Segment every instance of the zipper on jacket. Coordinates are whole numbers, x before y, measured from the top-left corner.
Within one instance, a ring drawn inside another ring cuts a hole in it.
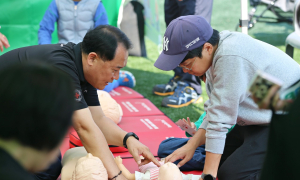
[[[77,30],[78,32],[77,25],[77,5],[75,5],[74,8],[74,30],[75,28],[74,37],[74,41],[77,42],[77,37],[78,39],[77,34]]]

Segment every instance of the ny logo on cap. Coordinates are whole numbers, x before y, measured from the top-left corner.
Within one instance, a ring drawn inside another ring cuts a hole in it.
[[[162,39],[164,39],[163,46],[163,50],[168,51],[168,45],[169,41],[167,37],[163,36],[165,37]]]

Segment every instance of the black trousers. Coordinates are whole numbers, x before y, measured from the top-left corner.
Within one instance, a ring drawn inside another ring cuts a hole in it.
[[[267,146],[269,127],[267,126],[259,126],[255,125],[247,126],[242,126],[236,125],[232,131],[227,134],[224,152],[222,156],[218,172],[218,176],[219,180],[258,180],[260,175],[266,152]]]

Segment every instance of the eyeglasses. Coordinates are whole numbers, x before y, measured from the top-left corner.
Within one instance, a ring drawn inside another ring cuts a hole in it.
[[[196,57],[191,67],[189,68],[188,68],[185,66],[183,66],[179,64],[178,67],[184,68],[185,69],[189,71],[192,71],[192,68],[196,60]]]

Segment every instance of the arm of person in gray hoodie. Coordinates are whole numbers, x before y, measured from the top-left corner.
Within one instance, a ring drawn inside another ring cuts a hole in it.
[[[215,61],[210,70],[211,76],[207,80],[211,85],[210,99],[210,103],[207,109],[207,114],[203,122],[200,127],[206,130],[205,134],[206,138],[205,142],[206,148],[206,159],[203,173],[207,174],[211,174],[216,177],[218,168],[225,144],[226,134],[231,127],[236,123],[240,103],[244,101],[249,95],[247,92],[248,86],[257,69],[252,63],[241,57],[237,56],[223,56]]]
[[[216,60],[212,67],[211,71],[211,75],[212,79],[208,79],[213,86],[210,93],[210,103],[207,108],[207,114],[202,125],[201,124],[200,128],[206,129],[206,150],[213,153],[222,154],[224,149],[226,134],[231,127],[235,124],[238,116],[238,112],[239,106],[245,99],[249,97],[249,93],[247,93],[248,87],[257,69],[252,63],[245,59],[241,57],[237,56],[223,56]]]

